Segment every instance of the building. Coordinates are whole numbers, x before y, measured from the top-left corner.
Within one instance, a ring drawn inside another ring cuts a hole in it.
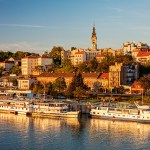
[[[75,53],[74,58],[74,65],[78,65],[82,63],[86,62],[86,53],[83,51],[79,51]]]
[[[129,64],[115,63],[115,65],[111,65],[109,68],[109,87],[112,91],[113,88],[117,88],[122,85],[124,86],[125,85],[127,86],[132,85],[133,82],[139,78],[139,65],[137,64],[131,65]]]
[[[4,69],[4,70],[9,72],[10,70],[14,65],[14,61],[4,60],[6,61],[0,62],[0,67],[3,67]]]
[[[36,82],[36,80],[35,79],[27,78],[25,79],[18,79],[18,89],[21,90],[29,90],[32,84]]]
[[[118,88],[120,85],[120,80],[121,76],[120,78],[121,72],[122,63],[115,63],[115,65],[113,65],[109,66],[109,87],[112,91],[113,88]]]
[[[22,75],[28,75],[26,76],[31,75],[37,75],[41,74],[44,70],[45,72],[46,66],[47,65],[53,64],[52,63],[53,61],[51,57],[47,56],[25,56],[25,57],[21,59],[21,64],[22,64],[21,68],[22,72]]]
[[[124,55],[128,54],[131,55],[133,51],[133,50],[138,49],[149,49],[149,47],[147,43],[138,42],[136,45],[134,42],[127,42],[122,44],[124,45],[122,47]]]
[[[95,58],[97,56],[95,55],[101,54],[101,52],[98,48],[97,50],[97,40],[96,29],[94,25],[93,28],[91,39],[91,48],[85,49],[87,50],[81,49],[74,49],[69,51],[68,49],[67,51],[63,50],[61,52],[61,57],[62,63],[64,59],[70,59],[73,65],[78,65],[79,63],[88,62]]]
[[[52,82],[53,83],[56,79],[60,77],[64,77],[67,87],[68,87],[71,82],[73,77],[74,77],[75,73],[45,73],[47,72],[43,73],[37,77],[37,80],[41,82],[41,83],[45,83],[45,84],[49,82]],[[91,72],[89,73],[82,73],[82,76],[85,84],[87,84],[89,88],[90,87],[92,89],[96,88],[94,87],[98,82],[98,78],[100,74],[95,72]]]
[[[138,79],[139,77],[139,64],[129,65],[131,64],[125,64],[121,66],[121,74],[120,78],[121,76],[120,80],[120,84],[123,85],[132,85],[134,81]]]
[[[108,83],[109,85],[109,73],[103,73],[99,76],[98,80],[99,84],[99,92],[106,93],[109,86]]]
[[[143,94],[144,91],[142,90],[144,90],[142,86],[142,83],[137,81],[136,81],[132,84],[131,89],[131,94]]]

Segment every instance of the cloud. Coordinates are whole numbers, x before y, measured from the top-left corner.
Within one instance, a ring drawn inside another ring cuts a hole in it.
[[[106,8],[113,11],[114,11],[118,13],[122,12],[124,10],[120,8],[110,7]]]
[[[31,43],[27,42],[23,41],[25,42],[11,43],[0,43],[0,50],[7,51],[15,52],[20,50],[21,51],[27,51],[39,53],[45,52],[43,51],[49,49],[49,46],[45,44],[46,45],[39,43]]]
[[[20,27],[33,28],[50,28],[47,26],[35,25],[21,24],[0,24],[0,26],[4,26],[13,27]]]

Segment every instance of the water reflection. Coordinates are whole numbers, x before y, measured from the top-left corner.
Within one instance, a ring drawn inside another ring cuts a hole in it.
[[[137,148],[137,149],[144,146],[145,142],[146,142],[147,144],[150,139],[150,124],[143,124],[135,122],[129,122],[115,121],[105,120],[95,119],[91,119],[90,122],[90,134],[92,141],[94,140],[100,135],[102,136],[101,141],[102,142],[107,141],[108,145],[109,145],[112,147],[117,147],[123,145],[123,143],[126,143],[126,146],[130,147],[132,144],[132,146]]]
[[[127,122],[115,121],[115,122],[107,120],[94,119],[90,119],[85,117],[80,118],[79,120],[74,118],[59,119],[45,118],[39,118],[27,117],[23,115],[5,114],[0,114],[0,150],[15,149],[15,150],[26,149],[34,149],[38,150],[45,149],[58,149],[65,150],[67,149],[72,150],[76,149],[80,150],[84,149],[93,150],[101,149],[102,150],[107,149],[116,150],[137,149],[135,150],[145,149],[149,149],[150,133],[150,124],[142,124],[134,122]]]

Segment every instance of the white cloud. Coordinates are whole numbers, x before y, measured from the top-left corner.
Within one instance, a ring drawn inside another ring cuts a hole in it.
[[[39,43],[35,43],[23,42],[20,42],[16,43],[0,43],[0,50],[7,51],[15,52],[20,50],[21,51],[26,51],[40,53],[44,52],[45,50],[49,50],[49,46]]]
[[[13,27],[21,27],[34,28],[50,28],[47,26],[35,25],[21,24],[0,24],[0,26],[4,26]]]

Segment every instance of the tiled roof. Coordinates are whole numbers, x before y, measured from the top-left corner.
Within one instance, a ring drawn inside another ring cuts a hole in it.
[[[149,56],[150,54],[150,52],[146,52],[140,51],[137,55],[137,57],[142,57]]]
[[[46,73],[43,73],[37,77],[57,77],[55,78],[62,77],[72,77],[76,74],[74,73],[50,73],[44,72]],[[98,78],[99,77],[99,73],[95,72],[90,72],[92,73],[82,73],[82,77],[84,78],[87,77],[85,78],[90,77]]]
[[[84,51],[78,51],[80,52],[76,52],[75,54],[84,54]]]
[[[100,77],[98,79],[106,78],[107,80],[109,77],[109,73],[102,73]]]
[[[23,58],[35,58],[36,59],[40,57],[38,56],[26,56]]]
[[[138,81],[135,81],[132,85],[132,86],[141,85],[142,85],[142,83]]]
[[[106,57],[104,55],[98,54],[94,57]]]

